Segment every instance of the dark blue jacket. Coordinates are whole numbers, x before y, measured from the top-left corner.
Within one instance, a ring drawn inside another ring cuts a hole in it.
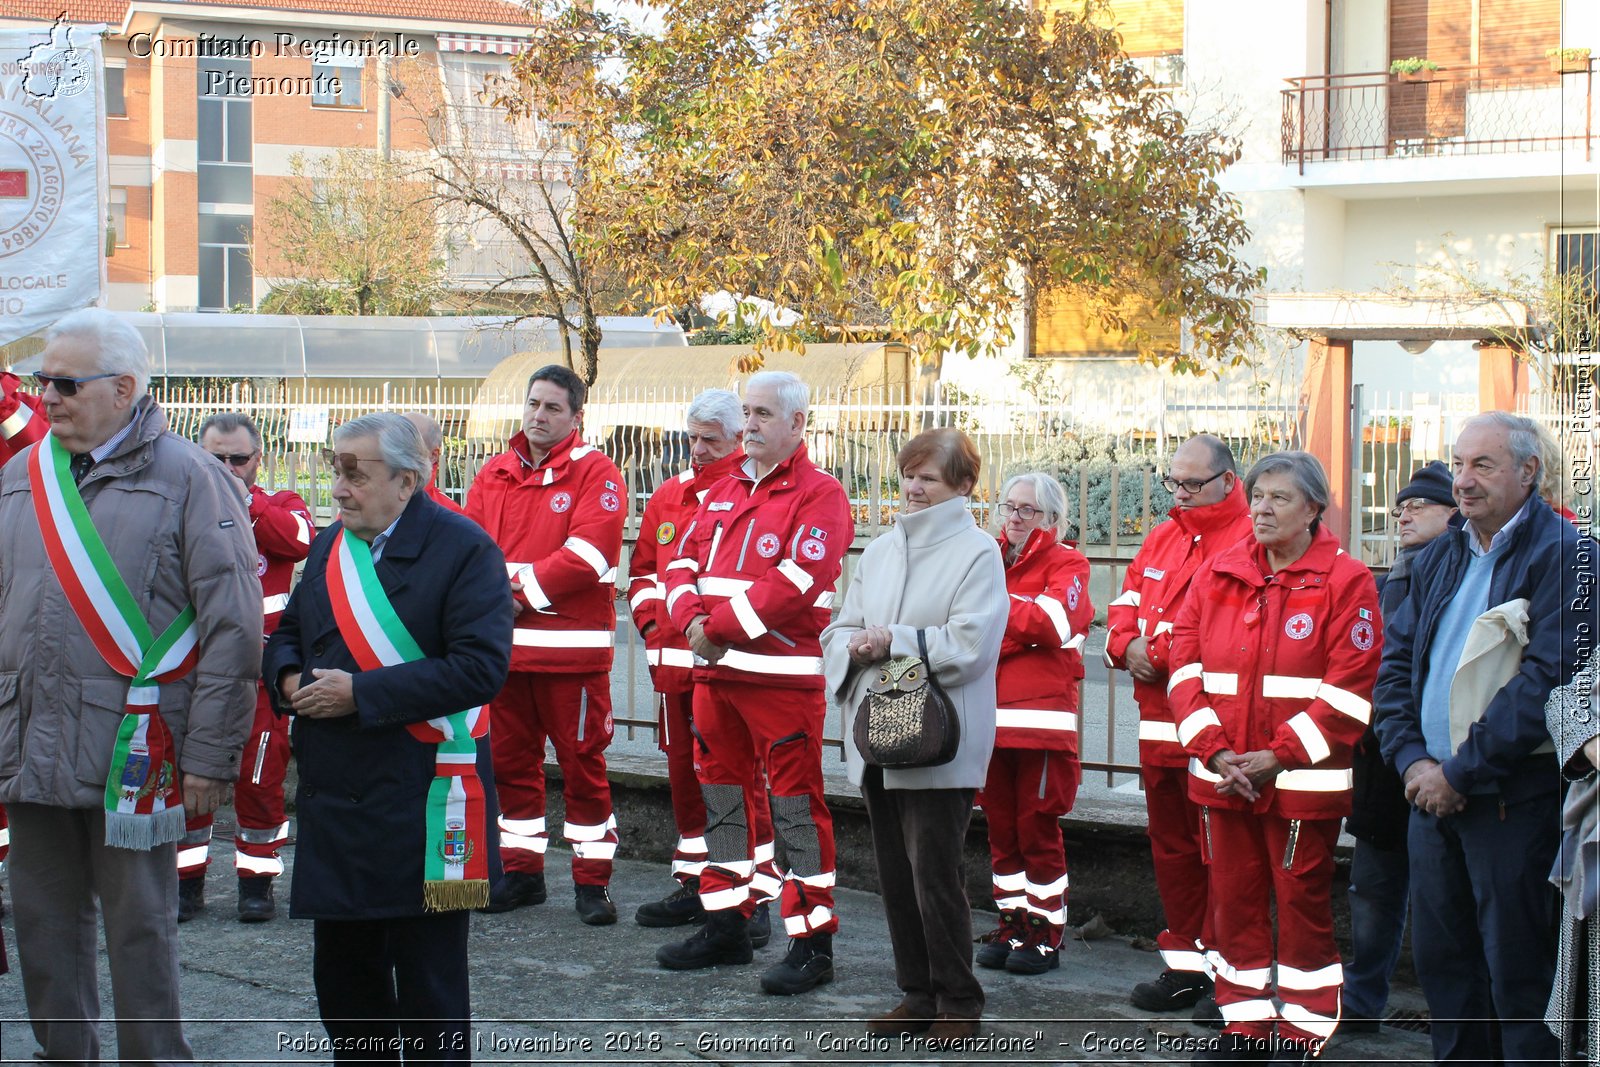
[[[488,702],[504,684],[510,661],[513,609],[501,551],[475,523],[443,508],[419,492],[412,497],[376,565],[376,573],[399,616],[427,657],[419,661],[361,672],[337,628],[328,594],[326,568],[337,524],[321,533],[310,550],[303,576],[264,652],[263,677],[278,713],[293,714],[280,700],[276,681],[283,670],[299,670],[302,685],[310,682],[312,668],[337,668],[352,672],[357,714],[333,719],[294,718],[290,733],[298,765],[297,832],[291,903],[293,917],[319,919],[386,918],[423,914],[424,802],[434,776],[435,746],[415,740],[404,726]],[[487,766],[487,738],[480,743],[480,767]]]
[[[1490,607],[1520,598],[1529,599],[1529,638],[1518,673],[1496,694],[1455,754],[1441,764],[1447,781],[1462,794],[1493,785],[1507,803],[1561,787],[1553,755],[1533,756],[1533,751],[1549,740],[1543,710],[1551,690],[1571,679],[1583,648],[1592,648],[1596,635],[1584,632],[1581,621],[1595,594],[1596,546],[1535,495],[1524,520],[1512,531],[1508,548],[1495,563],[1488,602]],[[1410,594],[1386,623],[1383,658],[1374,692],[1378,736],[1385,759],[1401,774],[1415,761],[1429,758],[1420,722],[1421,694],[1429,670],[1428,653],[1445,607],[1460,585],[1470,558],[1469,531],[1451,530],[1428,544],[1412,562]]]

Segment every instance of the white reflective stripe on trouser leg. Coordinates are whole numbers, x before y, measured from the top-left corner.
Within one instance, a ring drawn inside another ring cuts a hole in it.
[[[290,822],[286,820],[276,827],[258,828],[238,827],[235,832],[236,842],[260,846],[276,846],[286,841],[289,835]]]
[[[498,820],[502,849],[517,849],[542,854],[546,851],[548,844],[546,833],[546,821],[544,817],[532,819],[511,819],[501,815]]]
[[[1277,967],[1277,982],[1279,990],[1312,991],[1325,989],[1341,985],[1343,980],[1342,963],[1336,962],[1314,970],[1303,970],[1278,962]]]
[[[833,917],[833,909],[819,905],[804,915],[787,916],[784,920],[786,934],[791,937],[803,937],[831,921]]]
[[[1244,1022],[1272,1020],[1277,1017],[1277,1011],[1271,998],[1254,998],[1227,1004],[1218,1004],[1219,1009],[1226,1023],[1230,1024]]]
[[[284,870],[284,862],[279,858],[253,856],[240,852],[235,853],[235,868],[240,874],[277,876],[282,874]]]
[[[571,845],[575,859],[610,860],[614,858],[618,844],[616,840],[606,840],[607,836],[615,838],[616,819],[612,816],[603,824],[577,824],[567,820],[563,827],[563,836]]]
[[[1281,1010],[1280,1019],[1318,1038],[1326,1039],[1332,1036],[1338,1025],[1338,1019],[1325,1016],[1312,1012],[1300,1005],[1286,1001]]]
[[[1214,975],[1236,986],[1265,991],[1270,980],[1272,971],[1271,967],[1236,969],[1216,950],[1207,951],[1206,958]]]
[[[1203,954],[1197,950],[1159,949],[1160,954],[1165,967],[1172,970],[1185,972],[1206,973],[1206,963]]]
[[[196,866],[205,863],[208,858],[209,843],[181,848],[177,852],[176,866],[180,868]]]
[[[0,827],[0,848],[8,847],[10,843],[10,837],[9,826],[4,827]]]

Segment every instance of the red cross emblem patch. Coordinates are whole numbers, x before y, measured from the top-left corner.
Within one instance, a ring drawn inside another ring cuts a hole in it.
[[[1303,640],[1311,636],[1314,628],[1312,617],[1307,613],[1301,612],[1288,619],[1285,624],[1285,632],[1288,637],[1295,640]]]

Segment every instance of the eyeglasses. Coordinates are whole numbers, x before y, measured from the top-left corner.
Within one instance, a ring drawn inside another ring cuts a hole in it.
[[[1036,517],[1043,514],[1042,510],[1028,505],[1014,505],[1009,502],[1004,502],[997,506],[1000,514],[1008,519],[1014,514],[1025,522],[1031,521]]]
[[[343,476],[351,485],[364,485],[370,476],[360,470],[360,464],[366,462],[381,463],[381,460],[373,459],[362,460],[353,453],[336,452],[331,449],[322,449],[321,454],[323,459],[332,469],[337,476]]]
[[[69,399],[77,394],[81,385],[88,382],[119,376],[119,372],[110,372],[79,378],[64,376],[49,375],[41,372],[34,372],[33,377],[39,388],[41,393],[53,385],[60,396]]]
[[[1174,492],[1181,486],[1185,491],[1191,494],[1196,494],[1202,491],[1206,485],[1227,473],[1227,471],[1220,471],[1203,480],[1190,479],[1186,480],[1179,480],[1169,474],[1161,478],[1161,484],[1169,493]]]
[[[257,454],[257,450],[246,454],[230,454],[212,453],[213,457],[226,465],[237,467],[247,464]]]
[[[1410,514],[1414,516],[1427,507],[1448,507],[1440,502],[1428,500],[1421,498],[1414,498],[1391,509],[1390,514],[1392,518],[1399,519],[1404,514]]]

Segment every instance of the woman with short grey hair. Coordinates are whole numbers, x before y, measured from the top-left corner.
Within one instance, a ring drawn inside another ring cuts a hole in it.
[[[1252,498],[1253,491],[1258,481],[1265,475],[1285,475],[1299,493],[1315,510],[1315,515],[1305,532],[1314,535],[1320,527],[1320,521],[1331,500],[1331,493],[1326,475],[1319,460],[1310,453],[1302,451],[1283,451],[1268,455],[1257,461],[1245,476],[1244,487],[1247,500]]]

